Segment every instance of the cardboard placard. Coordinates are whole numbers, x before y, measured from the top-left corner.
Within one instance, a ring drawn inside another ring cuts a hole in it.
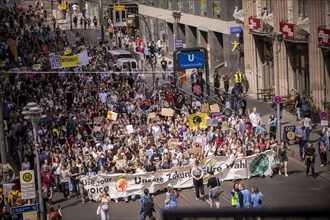
[[[153,119],[156,118],[156,113],[154,112],[150,112],[152,113],[149,113],[147,118],[149,119]]]
[[[206,141],[207,143],[206,138],[206,137],[199,136],[195,136],[194,138],[194,142],[197,143],[198,143],[204,146],[205,144],[206,146]]]
[[[94,129],[95,132],[101,131],[101,127],[99,126],[95,126]]]
[[[209,111],[209,105],[207,104],[202,104],[202,110],[201,108],[202,112],[203,113],[208,113]]]
[[[220,112],[220,108],[218,104],[214,104],[210,106],[210,110],[212,113],[215,112]]]
[[[195,155],[199,153],[202,153],[202,148],[198,148],[194,147],[195,148],[191,148],[187,150],[190,156],[190,154],[195,154]]]
[[[102,124],[103,120],[103,118],[101,117],[94,117],[93,121],[94,119],[94,124],[98,124],[96,125]]]
[[[147,136],[147,140],[150,140],[151,145],[154,145],[155,144],[154,137],[155,136]]]
[[[170,108],[162,108],[161,113],[161,115],[166,116],[172,117],[174,114],[174,110]]]
[[[173,138],[169,140],[168,143],[169,146],[171,150],[177,151],[179,145],[181,144],[180,139],[177,139]]]

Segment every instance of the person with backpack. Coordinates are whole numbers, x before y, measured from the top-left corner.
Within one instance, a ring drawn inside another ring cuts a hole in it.
[[[195,161],[195,165],[191,170],[191,174],[193,178],[193,182],[195,189],[196,196],[196,200],[204,200],[204,190],[203,179],[204,173],[202,167],[199,166],[199,160],[197,160]]]
[[[214,171],[212,170],[208,173],[210,174],[210,178],[208,180],[207,187],[209,187],[210,191],[210,206],[211,208],[216,207],[218,210],[220,207],[220,195],[221,193],[220,184],[221,186],[220,181],[218,177],[214,176]]]
[[[148,216],[150,220],[153,215],[154,210],[155,211],[154,207],[154,203],[152,198],[150,194],[148,189],[144,189],[144,195],[141,199],[141,204],[142,204],[140,213],[141,217],[141,220],[145,220],[147,216]]]
[[[8,204],[12,207],[20,206],[21,205],[21,201],[22,195],[20,191],[15,189],[15,185],[13,188],[13,191],[9,194],[8,199]]]

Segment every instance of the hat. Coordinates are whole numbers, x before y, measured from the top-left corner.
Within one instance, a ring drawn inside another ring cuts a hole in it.
[[[173,188],[173,186],[170,182],[167,187],[169,188]]]

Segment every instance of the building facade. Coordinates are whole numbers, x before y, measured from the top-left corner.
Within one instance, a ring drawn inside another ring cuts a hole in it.
[[[209,64],[211,71],[219,64],[227,61],[227,67],[221,68],[220,72],[228,71],[226,72],[233,74],[236,69],[244,66],[240,50],[232,51],[234,41],[238,42],[242,35],[230,35],[230,27],[237,25],[232,15],[236,4],[241,8],[241,0],[139,0],[139,14],[145,17],[146,22],[149,26],[152,38],[156,42],[159,38],[163,43],[163,47],[166,53],[172,54],[175,49],[175,38],[182,42],[184,48],[204,47],[208,50]],[[144,22],[140,22],[140,27],[141,33],[145,33],[142,37],[144,41],[150,41],[147,34],[149,30]],[[181,16],[175,20],[174,12],[179,12]]]
[[[262,89],[275,88],[276,76],[274,69],[274,65],[278,64],[279,86],[279,94],[274,95],[288,96],[292,95],[292,91],[297,91],[302,94],[308,92],[312,94],[316,106],[319,110],[323,110],[323,103],[330,100],[329,86],[330,84],[330,39],[330,0],[242,0],[242,9],[244,16],[244,50],[245,72],[250,84],[251,92],[256,93]],[[283,42],[278,42],[276,47],[274,36],[283,33]]]

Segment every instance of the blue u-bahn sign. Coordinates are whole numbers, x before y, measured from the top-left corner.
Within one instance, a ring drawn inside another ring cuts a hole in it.
[[[204,52],[200,51],[196,51],[192,52],[183,52],[178,54],[179,68],[179,69],[183,70],[184,69],[203,68],[204,68],[205,58]]]

